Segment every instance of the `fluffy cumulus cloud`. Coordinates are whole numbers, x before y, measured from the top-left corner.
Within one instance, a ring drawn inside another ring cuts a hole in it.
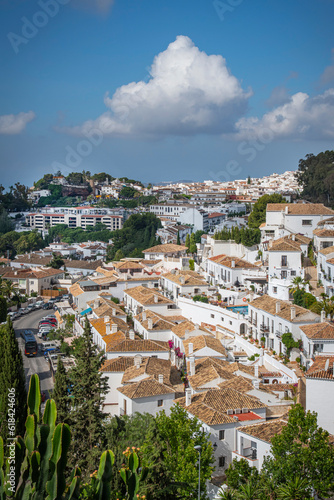
[[[87,133],[93,128],[98,128],[104,135],[126,135],[150,137],[172,135],[191,135],[199,133],[217,134],[232,131],[236,120],[245,113],[251,92],[243,90],[237,78],[233,76],[227,67],[225,59],[219,55],[209,55],[200,51],[187,36],[178,36],[174,42],[169,45],[167,49],[156,56],[151,67],[149,80],[130,83],[119,88],[111,97],[107,94],[104,99],[108,111],[96,119],[65,131],[79,135]]]
[[[255,117],[243,118],[237,121],[235,138],[240,139],[261,139],[266,140],[284,138],[288,138],[293,140],[304,139],[310,140],[315,139],[334,139],[334,89],[329,89],[323,93],[312,98],[308,94],[300,92],[295,94],[285,103],[277,107],[265,114],[260,118]]]
[[[0,116],[0,134],[4,134],[13,135],[18,134],[23,131],[28,123],[32,121],[35,117],[35,113],[31,111],[26,113],[22,112],[18,114],[14,115],[14,114]]]

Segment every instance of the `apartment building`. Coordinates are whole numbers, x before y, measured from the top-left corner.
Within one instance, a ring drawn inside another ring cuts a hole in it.
[[[82,206],[84,207],[56,208],[43,209],[43,212],[34,212],[26,215],[26,224],[33,229],[45,230],[58,224],[66,224],[70,228],[80,228],[85,229],[94,226],[98,223],[102,223],[110,230],[122,229],[123,223],[123,216],[119,214],[115,214],[111,209],[101,209],[88,206]]]
[[[158,217],[163,217],[173,221],[178,221],[180,215],[188,209],[193,208],[191,204],[177,203],[166,203],[160,204],[150,205],[150,212],[153,213]]]

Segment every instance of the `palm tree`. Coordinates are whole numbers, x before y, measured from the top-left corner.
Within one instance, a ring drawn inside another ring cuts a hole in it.
[[[265,498],[268,500],[276,500],[277,498],[277,485],[275,481],[271,478],[268,478],[261,486],[260,490],[263,495],[263,498]]]
[[[2,280],[1,285],[1,294],[7,298],[9,300],[10,300],[15,291],[15,289],[17,286],[17,284],[15,284],[11,281],[7,279],[6,280]]]
[[[232,490],[227,490],[219,493],[219,494],[218,498],[222,500],[237,500],[238,498],[237,493],[235,490],[231,489]]]
[[[307,500],[312,498],[310,494],[307,490],[308,484],[306,478],[302,479],[297,476],[286,484],[279,487],[277,491],[278,497],[281,500]]]
[[[250,480],[239,488],[237,496],[238,500],[259,500],[259,488],[257,483]]]
[[[302,278],[301,276],[297,276],[292,280],[292,284],[295,286],[291,286],[289,289],[290,293],[294,294],[297,290],[303,289],[304,290],[306,282],[305,284],[305,282]]]

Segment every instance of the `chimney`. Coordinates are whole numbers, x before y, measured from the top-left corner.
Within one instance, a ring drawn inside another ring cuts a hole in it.
[[[118,330],[118,325],[114,323],[113,323],[111,327],[111,329],[112,333],[116,333]]]
[[[321,322],[325,322],[326,318],[326,315],[325,310],[322,310],[321,313]]]
[[[148,330],[152,330],[153,328],[153,322],[151,318],[148,318]]]
[[[294,320],[296,316],[296,309],[295,307],[291,307],[290,309],[291,313],[291,320]]]
[[[292,234],[291,237],[292,241],[295,241],[295,234]]]
[[[99,306],[99,299],[95,299],[94,302],[94,309],[98,308]]]
[[[159,374],[158,379],[159,383],[162,384],[163,384],[163,378],[164,380],[163,374]]]
[[[106,323],[106,335],[110,334],[110,323]]]
[[[276,313],[277,315],[280,311],[280,301],[276,301]]]
[[[184,285],[185,284],[185,280],[184,276],[180,276],[179,280],[181,285]]]
[[[193,343],[189,343],[188,346],[188,355],[192,354],[193,352]]]
[[[190,376],[194,376],[195,374],[195,357],[193,356],[191,356],[189,360],[190,362]]]
[[[259,389],[259,380],[252,380],[252,382],[254,389]]]
[[[142,314],[142,321],[146,321],[147,317],[146,315],[146,311],[145,310]]]
[[[130,340],[134,340],[135,338],[134,330],[131,329],[129,332],[129,336]]]
[[[192,389],[188,388],[185,390],[186,406],[189,406],[191,403],[191,390]]]
[[[232,260],[231,265],[232,268],[235,268],[235,260]]]
[[[154,295],[154,303],[157,304],[158,302],[158,295]]]
[[[285,208],[285,213],[287,216],[289,212],[289,208],[287,205]]]
[[[112,316],[116,316],[116,310],[114,307],[112,310]]]
[[[104,323],[109,323],[110,319],[110,317],[109,316],[105,316],[104,319]]]
[[[259,369],[258,365],[255,365],[254,368],[254,375],[257,379],[259,375],[259,373],[258,369]]]
[[[137,369],[139,369],[141,364],[141,357],[140,355],[136,355],[135,357],[134,355],[134,364]]]

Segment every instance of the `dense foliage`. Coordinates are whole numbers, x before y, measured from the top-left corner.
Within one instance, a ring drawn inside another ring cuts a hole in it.
[[[70,244],[75,243],[79,243],[89,241],[99,241],[108,242],[112,235],[112,231],[108,230],[105,225],[101,223],[97,223],[95,226],[89,227],[85,230],[81,228],[70,228],[65,224],[59,224],[50,228],[46,240],[49,243],[53,241],[57,237],[62,241]]]
[[[120,252],[125,257],[142,257],[142,251],[159,243],[155,236],[157,229],[161,227],[161,222],[153,213],[146,213],[144,214],[135,214],[130,216],[125,222],[123,228],[112,232],[112,236],[113,246],[108,247],[107,260],[114,260],[118,251],[120,251],[117,255],[119,259]]]
[[[33,231],[19,232],[11,231],[7,233],[0,236],[0,255],[6,257],[7,257],[7,250],[9,253],[9,257],[14,258],[16,254],[21,254],[32,251],[38,250],[45,247],[45,243],[39,232],[36,230],[31,230]]]
[[[302,189],[301,196],[307,200],[314,203],[322,203],[333,208],[334,204],[334,150],[328,150],[317,155],[310,154],[306,155],[305,159],[301,159],[299,162],[297,174],[297,179]]]
[[[334,449],[329,440],[329,434],[317,425],[317,413],[305,412],[301,405],[295,405],[290,409],[287,425],[283,427],[282,431],[271,439],[271,455],[266,457],[260,474],[255,468],[251,468],[245,460],[238,461],[235,459],[226,472],[230,495],[220,498],[270,500],[304,500],[312,498],[329,498],[334,492]]]
[[[230,230],[224,229],[215,233],[214,238],[216,240],[220,240],[224,241],[233,240],[238,244],[240,243],[245,246],[250,247],[259,244],[261,239],[261,233],[259,229],[243,228],[236,227],[232,227]]]
[[[0,357],[1,361],[0,374],[0,436],[6,441],[8,437],[12,435],[9,431],[8,426],[12,417],[15,430],[15,435],[19,434],[23,435],[26,411],[26,400],[25,377],[22,355],[19,348],[12,323],[9,318],[6,324],[0,326]],[[12,405],[9,399],[9,394],[13,394],[14,403]]]
[[[1,208],[9,212],[18,212],[26,210],[31,206],[28,200],[28,188],[18,182],[14,186],[10,186],[8,191],[6,193],[4,188],[0,183],[0,204]]]
[[[260,197],[258,201],[255,203],[252,211],[248,219],[248,224],[250,228],[259,228],[260,225],[266,221],[266,208],[268,203],[286,203],[286,200],[279,194],[275,193],[270,195],[267,194]]]

